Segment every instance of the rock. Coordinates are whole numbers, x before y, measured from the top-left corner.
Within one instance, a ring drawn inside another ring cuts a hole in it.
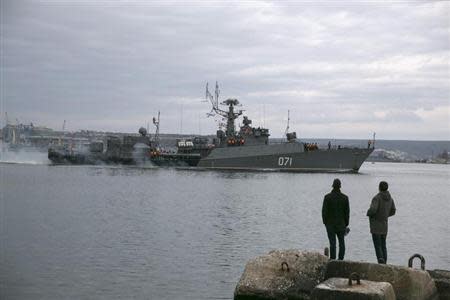
[[[331,278],[315,287],[311,295],[311,300],[339,300],[343,299],[348,300],[395,300],[396,298],[394,290],[391,284],[387,282],[378,282],[361,280],[359,284],[354,283],[350,286],[348,282],[349,280],[345,278]]]
[[[434,279],[435,284],[438,291],[439,297],[440,300],[450,300],[450,280],[446,279]]]
[[[443,270],[437,269],[435,270],[427,270],[430,275],[433,279],[449,279],[450,281],[450,271],[446,270]]]
[[[429,270],[428,273],[430,274],[434,281],[439,294],[439,299],[442,300],[450,300],[450,271],[444,270]]]
[[[309,299],[310,293],[317,284],[324,280],[324,273],[328,258],[320,253],[295,250],[275,250],[266,255],[258,257],[249,261],[236,287],[234,295],[234,299],[238,300],[247,299]]]
[[[419,270],[405,267],[390,265],[348,261],[330,261],[327,266],[325,276],[326,279],[334,277],[348,278],[349,275],[354,272],[358,273],[362,279],[379,282],[387,282],[391,283],[393,287],[398,300],[433,300],[438,299],[438,293],[434,282],[427,271]]]

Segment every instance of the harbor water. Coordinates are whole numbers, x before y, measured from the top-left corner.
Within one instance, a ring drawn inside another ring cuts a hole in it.
[[[342,180],[342,190],[350,199],[350,232],[346,239],[347,246],[346,259],[376,262],[366,212],[381,180],[388,181],[397,209],[397,214],[390,219],[388,239],[388,263],[406,265],[411,254],[420,253],[425,257],[427,269],[450,269],[450,225],[450,165],[385,163],[364,163],[359,174],[300,174],[292,173],[200,171],[175,169],[98,166],[56,166],[29,163],[23,164],[0,163],[0,299],[232,299],[234,288],[248,260],[271,250],[295,248],[322,251],[328,242],[321,218],[321,208],[324,194],[330,191],[333,179],[337,177]]]

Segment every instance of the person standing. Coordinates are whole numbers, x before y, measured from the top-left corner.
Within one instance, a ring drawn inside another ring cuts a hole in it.
[[[341,181],[338,179],[334,179],[332,186],[333,190],[324,197],[322,209],[322,219],[326,229],[330,245],[330,259],[336,259],[336,235],[339,242],[339,252],[338,256],[339,260],[343,260],[345,253],[345,243],[344,238],[349,222],[349,216],[350,210],[348,197],[340,191],[341,185]]]
[[[367,212],[367,216],[369,217],[370,227],[370,231],[372,235],[373,242],[378,263],[383,264],[387,264],[387,257],[386,238],[388,231],[388,218],[396,214],[396,208],[393,200],[388,190],[388,183],[384,181],[379,182],[379,192],[372,200],[370,207]]]

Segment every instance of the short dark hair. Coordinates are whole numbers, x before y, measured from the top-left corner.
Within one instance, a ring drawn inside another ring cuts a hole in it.
[[[388,183],[385,181],[381,181],[379,184],[379,190],[382,191],[387,191],[388,189]]]
[[[341,188],[341,181],[337,178],[335,179],[334,180],[332,186],[333,188],[337,189]]]

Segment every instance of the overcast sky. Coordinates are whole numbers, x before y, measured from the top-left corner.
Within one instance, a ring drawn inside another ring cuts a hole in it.
[[[16,120],[61,129],[65,119],[69,130],[85,129],[135,132],[161,110],[161,131],[165,133],[215,133],[216,121],[205,116],[211,107],[204,100],[206,81],[213,88],[217,79],[221,90],[221,100],[237,97],[254,125],[268,127],[273,137],[281,137],[286,127],[287,111],[291,112],[291,128],[301,137],[336,138],[369,138],[375,131],[379,139],[450,139],[450,3],[429,1],[411,2],[372,1],[368,2],[227,1],[222,2],[152,1],[33,1],[1,0],[1,120],[3,126],[6,111],[11,122]]]

